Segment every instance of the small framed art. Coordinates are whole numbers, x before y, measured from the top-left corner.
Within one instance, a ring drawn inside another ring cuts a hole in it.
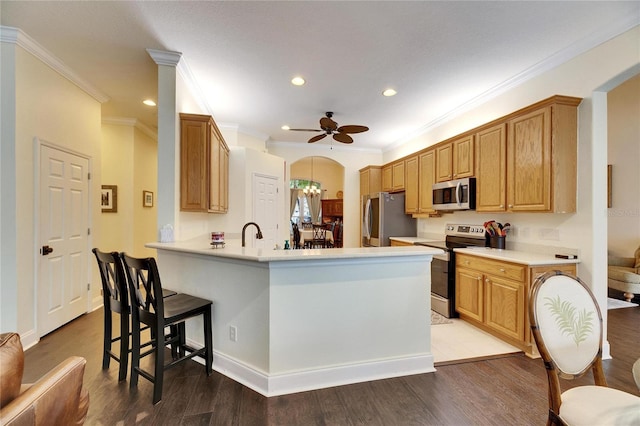
[[[102,212],[108,213],[113,212],[113,213],[117,212],[117,185],[102,185],[101,190],[101,206]]]
[[[149,191],[143,191],[143,207],[153,207],[153,192]]]

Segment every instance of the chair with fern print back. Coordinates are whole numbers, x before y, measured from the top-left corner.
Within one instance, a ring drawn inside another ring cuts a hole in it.
[[[548,425],[640,425],[640,397],[622,391],[607,387],[602,365],[602,318],[598,304],[588,287],[578,278],[559,271],[551,271],[537,279],[531,289],[529,304],[529,315],[532,333],[547,371],[549,408]],[[577,386],[562,392],[559,378],[571,380],[583,376],[588,370],[592,370],[595,385]]]

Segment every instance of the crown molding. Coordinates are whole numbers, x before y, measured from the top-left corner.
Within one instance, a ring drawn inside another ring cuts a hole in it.
[[[146,51],[156,63],[158,65],[177,66],[180,61],[182,56],[182,52],[167,51],[147,48]]]
[[[593,33],[589,36],[576,42],[499,84],[450,111],[388,145],[383,148],[385,152],[398,148],[409,141],[442,125],[508,91],[546,72],[559,66],[592,49],[640,25],[640,16],[633,15],[622,20],[607,28]]]
[[[158,136],[156,131],[150,127],[145,124],[134,118],[106,116],[102,118],[102,124],[127,126],[132,127],[139,130],[143,133],[155,140],[157,140]]]
[[[18,28],[4,26],[0,26],[0,41],[2,42],[15,44],[22,48],[78,87],[99,102],[105,104],[111,98],[82,78],[55,56],[30,37],[24,32]]]
[[[203,95],[203,91],[198,83],[185,58],[183,58],[177,66],[177,72],[182,77],[186,84],[190,93],[200,108],[208,115],[214,116],[211,106]]]

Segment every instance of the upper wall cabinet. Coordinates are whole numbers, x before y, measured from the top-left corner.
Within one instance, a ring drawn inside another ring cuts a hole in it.
[[[551,104],[534,106],[509,120],[507,134],[507,210],[515,211],[567,213],[576,211],[577,170],[577,109],[580,99],[557,96]]]
[[[476,162],[476,211],[506,211],[506,124],[502,123],[481,131],[476,134],[476,143],[475,148]]]
[[[400,160],[384,166],[382,169],[382,190],[386,192],[397,192],[405,190],[405,160]]]
[[[432,187],[435,182],[435,150],[431,149],[430,150],[422,151],[410,157],[405,160],[405,213],[414,215],[419,214],[430,214],[435,213],[432,201]]]
[[[207,115],[187,114],[180,113],[181,130],[180,149],[180,205],[182,211],[224,213],[228,211],[228,176],[229,150],[212,117]]]
[[[360,196],[368,195],[373,193],[380,192],[382,187],[382,179],[381,175],[382,167],[380,166],[368,166],[360,170]]]
[[[436,176],[437,182],[442,182],[472,176],[474,175],[474,152],[473,135],[468,135],[448,143],[442,144],[436,148]]]

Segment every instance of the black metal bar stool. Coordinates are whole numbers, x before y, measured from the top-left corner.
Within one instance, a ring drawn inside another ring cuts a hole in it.
[[[212,301],[181,293],[168,298],[156,297],[163,292],[155,258],[134,258],[122,253],[120,256],[124,263],[132,309],[132,353],[130,387],[136,387],[139,374],[154,384],[153,399],[154,405],[161,400],[162,394],[164,371],[182,362],[197,356],[203,357],[205,361],[205,370],[208,376],[212,371],[212,316],[211,311]],[[186,320],[201,315],[203,316],[204,348],[196,349],[187,345],[184,332],[184,324]],[[141,354],[140,334],[141,324],[149,326],[152,331],[152,336],[164,336],[163,341],[154,340],[151,349]],[[140,358],[154,353],[154,375],[140,368]],[[178,345],[180,355],[165,365],[165,345]],[[176,326],[181,332],[164,335],[163,330],[169,326]]]
[[[128,366],[128,355],[130,351],[130,313],[129,294],[124,269],[118,252],[102,252],[95,247],[92,251],[96,257],[101,278],[102,287],[104,318],[103,351],[102,369],[108,369],[110,365],[110,360],[113,359],[119,363],[118,381],[126,380]],[[113,337],[113,313],[120,316],[120,330],[119,335]],[[178,294],[174,291],[166,289],[163,293],[163,298]],[[112,349],[112,344],[119,341],[120,343],[119,353],[115,353]],[[152,343],[146,342],[143,347]],[[176,328],[173,333],[179,332]]]

